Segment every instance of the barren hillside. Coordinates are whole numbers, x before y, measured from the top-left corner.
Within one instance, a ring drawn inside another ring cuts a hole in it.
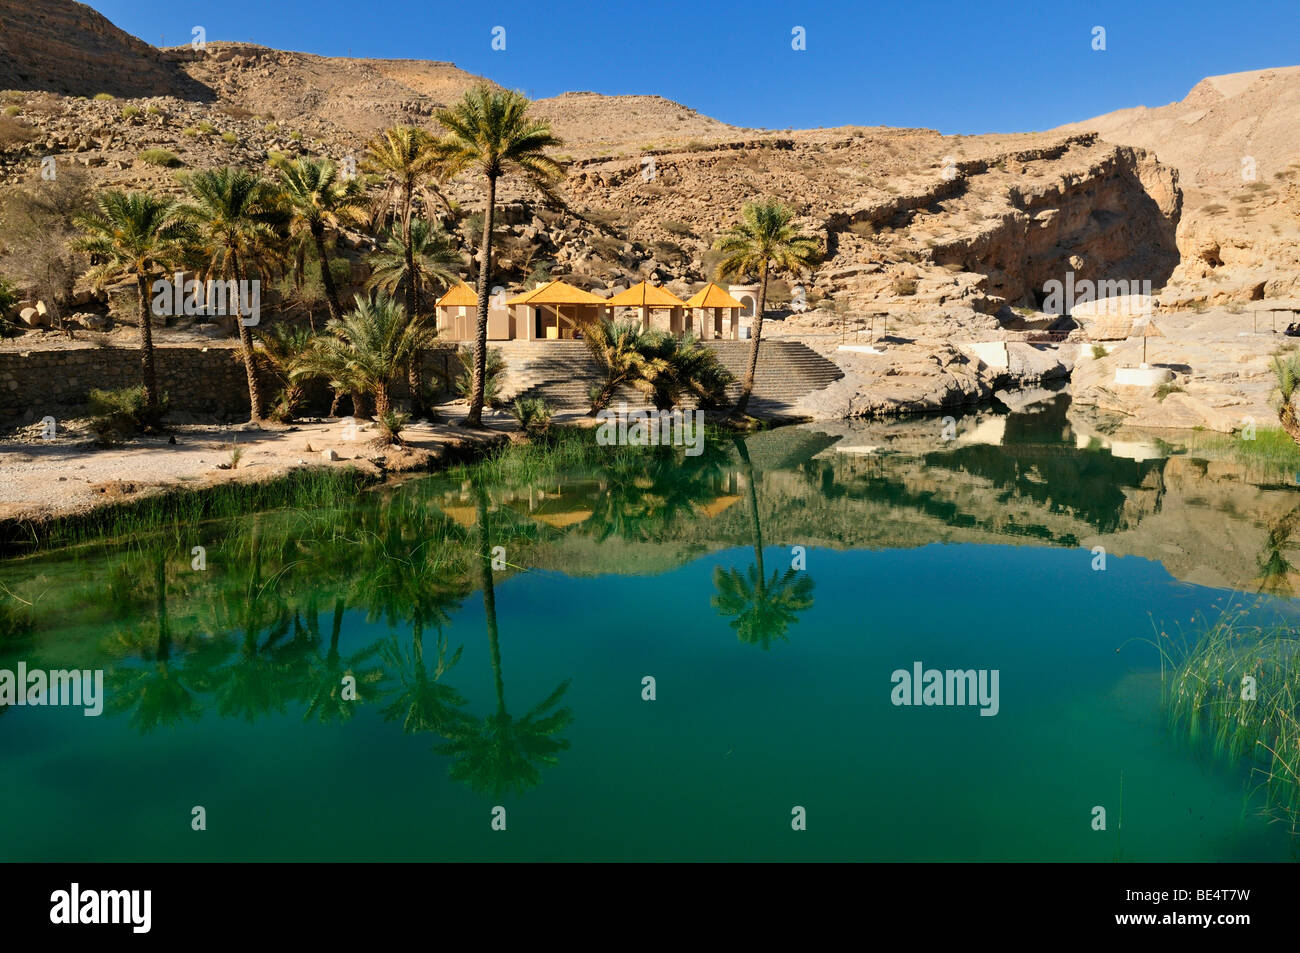
[[[1300,121],[1300,67],[1293,66],[1208,77],[1196,84],[1183,100],[1156,108],[1132,107],[1059,128],[1058,132],[1095,131],[1108,142],[1145,148],[1176,169],[1186,193],[1185,213],[1176,237],[1182,261],[1161,300],[1167,305],[1201,305],[1300,295],[1300,141],[1294,133]]]

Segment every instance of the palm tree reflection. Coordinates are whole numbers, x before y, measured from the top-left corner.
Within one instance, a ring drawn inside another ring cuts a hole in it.
[[[451,777],[469,784],[474,790],[498,796],[508,791],[520,794],[541,782],[540,766],[558,764],[558,753],[569,748],[569,742],[556,736],[572,722],[572,711],[566,707],[558,707],[571,682],[565,680],[545,699],[521,717],[510,716],[506,706],[493,580],[491,539],[486,492],[479,486],[477,493],[478,564],[497,701],[496,712],[481,719],[464,715],[448,726],[447,741],[436,748],[438,753],[452,756]]]
[[[774,640],[786,640],[787,629],[797,621],[798,613],[812,607],[813,582],[806,572],[790,568],[782,575],[775,569],[770,579],[765,574],[762,533],[753,468],[744,440],[737,437],[735,442],[748,489],[751,530],[755,561],[743,574],[737,569],[716,568],[714,574],[715,595],[712,600],[713,607],[722,615],[731,617],[730,627],[736,629],[740,642],[759,645],[767,651]]]

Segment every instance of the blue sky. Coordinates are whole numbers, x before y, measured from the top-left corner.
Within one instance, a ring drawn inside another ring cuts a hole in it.
[[[781,129],[855,124],[929,127],[952,133],[1040,130],[1130,105],[1158,106],[1182,98],[1199,79],[1207,75],[1300,64],[1300,4],[1297,0],[1126,2],[918,0],[816,2],[764,0],[609,0],[605,3],[408,0],[208,0],[92,0],[92,6],[122,28],[153,44],[189,42],[193,25],[203,25],[210,40],[252,40],[260,44],[327,55],[444,60],[540,98],[571,90],[659,94],[736,125]],[[492,50],[493,27],[505,27],[505,51]],[[1093,28],[1104,27],[1106,50],[1093,50]],[[794,28],[805,30],[806,50],[791,49]]]

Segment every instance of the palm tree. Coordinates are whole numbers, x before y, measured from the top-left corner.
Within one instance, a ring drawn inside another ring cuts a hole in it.
[[[391,297],[380,293],[373,301],[359,295],[355,297],[355,308],[347,312],[337,321],[331,321],[327,327],[333,336],[322,339],[313,364],[323,373],[337,380],[341,375],[346,385],[360,388],[373,397],[376,417],[383,419],[392,409],[391,388],[413,351],[425,345],[433,333],[426,319],[421,316],[409,321],[402,305]]]
[[[317,336],[307,329],[279,323],[259,332],[257,338],[261,355],[280,385],[279,400],[272,414],[285,422],[293,421],[303,397],[303,380],[315,375],[312,353],[317,345]]]
[[[327,235],[338,232],[343,225],[360,219],[365,205],[364,193],[359,179],[342,179],[336,165],[328,159],[313,159],[304,157],[291,162],[282,159],[276,167],[280,188],[289,207],[291,232],[302,238],[296,258],[296,265],[299,275],[304,271],[304,251],[308,239],[312,243],[319,262],[330,319],[341,318],[342,310],[331,270],[326,241]]]
[[[370,256],[371,274],[367,287],[380,289],[392,295],[407,284],[408,259],[416,277],[412,283],[417,289],[445,290],[458,280],[462,260],[454,241],[438,223],[421,218],[411,221],[409,259],[405,236],[390,227],[383,235],[378,249]],[[416,307],[422,311],[420,297],[417,290]]]
[[[95,212],[76,218],[77,225],[85,234],[73,242],[74,249],[90,253],[98,263],[86,273],[97,288],[121,279],[134,278],[138,294],[142,381],[146,406],[153,415],[158,411],[158,390],[153,349],[150,286],[152,277],[183,259],[194,233],[180,217],[180,208],[174,200],[138,192],[128,193],[110,189],[97,196]]]
[[[278,191],[270,182],[246,170],[233,167],[223,167],[192,174],[184,180],[193,202],[185,211],[187,218],[196,224],[202,236],[206,275],[210,278],[236,282],[239,288],[250,274],[261,276],[282,260],[281,243],[283,228],[287,221]],[[263,418],[263,404],[258,379],[252,334],[240,315],[239,295],[235,295],[235,313],[249,390],[251,419],[256,422]]]
[[[642,351],[650,365],[662,364],[664,371],[656,376],[646,389],[658,410],[666,410],[675,406],[688,395],[696,398],[701,406],[712,407],[725,402],[725,388],[734,378],[719,361],[716,351],[704,345],[692,334],[681,338],[662,331],[652,331],[642,337]]]
[[[476,332],[474,386],[465,425],[480,428],[484,399],[488,308],[497,181],[503,176],[518,173],[548,196],[552,185],[563,176],[562,167],[544,151],[562,144],[544,120],[532,119],[528,117],[529,100],[520,93],[496,88],[485,83],[468,90],[453,108],[438,112],[438,120],[449,132],[441,142],[441,150],[450,170],[471,169],[486,179],[484,219],[478,265],[478,307]]]
[[[1300,421],[1297,417],[1296,410],[1292,400],[1300,380],[1300,357],[1294,354],[1287,356],[1275,355],[1272,364],[1275,373],[1280,400],[1277,410],[1280,423],[1283,429],[1296,443],[1300,445]]]
[[[767,651],[774,639],[785,640],[788,627],[796,621],[797,613],[812,607],[813,580],[806,573],[790,568],[782,575],[775,569],[770,580],[766,577],[763,558],[763,544],[753,468],[743,439],[737,438],[735,442],[748,488],[755,563],[742,575],[739,570],[717,567],[714,574],[715,594],[711,604],[722,614],[733,617],[731,627],[737,631],[740,641],[747,644],[757,644]]]
[[[592,405],[589,415],[593,415],[606,406],[620,387],[633,386],[644,392],[653,388],[655,381],[668,370],[667,362],[647,356],[644,340],[647,334],[637,322],[603,319],[588,326],[585,338],[589,350],[605,371],[605,379],[598,389],[593,388]]]
[[[717,275],[719,279],[754,273],[758,275],[760,287],[754,316],[752,338],[748,365],[734,413],[738,417],[744,414],[753,388],[758,358],[769,277],[773,269],[799,274],[810,268],[818,254],[819,246],[816,239],[799,233],[792,222],[794,212],[774,198],[744,204],[742,208],[741,221],[717,239],[715,249],[724,255],[717,267]]]
[[[437,182],[446,176],[448,170],[443,154],[436,146],[436,140],[427,132],[415,126],[391,127],[368,143],[363,168],[387,177],[388,186],[377,208],[382,215],[391,210],[401,225],[401,240],[405,269],[403,282],[407,315],[413,320],[418,313],[415,255],[412,232],[412,217],[415,197],[421,195],[427,213],[431,207],[430,196],[437,195],[444,205],[448,204],[437,187]],[[414,417],[423,416],[421,353],[411,354],[408,378],[411,394],[411,412]]]

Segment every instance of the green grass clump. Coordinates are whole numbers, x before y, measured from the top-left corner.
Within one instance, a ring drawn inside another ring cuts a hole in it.
[[[170,168],[179,166],[183,163],[176,154],[164,148],[152,148],[140,152],[140,159],[148,164],[157,166]]]
[[[204,135],[211,135],[216,133],[216,128],[212,123],[206,120],[204,120],[198,123],[197,128],[200,133]]]
[[[236,144],[238,141],[238,136],[232,132],[228,131],[221,134],[222,140],[228,144]]]
[[[160,397],[158,406],[154,411],[147,407],[143,385],[115,390],[90,389],[89,402],[92,415],[91,429],[101,446],[110,446],[148,430],[157,429],[167,411],[168,400],[165,394]]]
[[[101,92],[94,95],[93,99],[97,101],[110,101],[116,98],[111,93]]]
[[[161,107],[156,104],[152,104],[146,108],[146,113],[151,116],[156,116],[163,115],[163,111]]]
[[[1295,630],[1284,625],[1269,627],[1251,624],[1242,612],[1227,613],[1189,644],[1178,644],[1163,633],[1158,646],[1162,656],[1162,693],[1165,710],[1172,726],[1195,744],[1204,744],[1224,759],[1246,760],[1267,795],[1269,811],[1288,823],[1294,834],[1300,814],[1300,719],[1300,641]],[[1290,568],[1283,559],[1281,566],[1264,565],[1265,587],[1269,577],[1285,576]]]
[[[141,115],[142,111],[139,106],[131,105],[126,105],[122,107],[120,115],[122,119],[129,120]]]
[[[1092,355],[1094,359],[1100,359],[1105,358],[1108,354],[1108,352],[1104,346],[1100,344],[1094,344],[1092,347]]]
[[[17,116],[21,114],[21,108],[15,105],[5,106],[2,112],[2,115],[12,117]]]
[[[1166,383],[1158,386],[1154,394],[1155,399],[1161,402],[1172,393],[1182,393],[1186,390],[1181,386],[1174,383]]]

